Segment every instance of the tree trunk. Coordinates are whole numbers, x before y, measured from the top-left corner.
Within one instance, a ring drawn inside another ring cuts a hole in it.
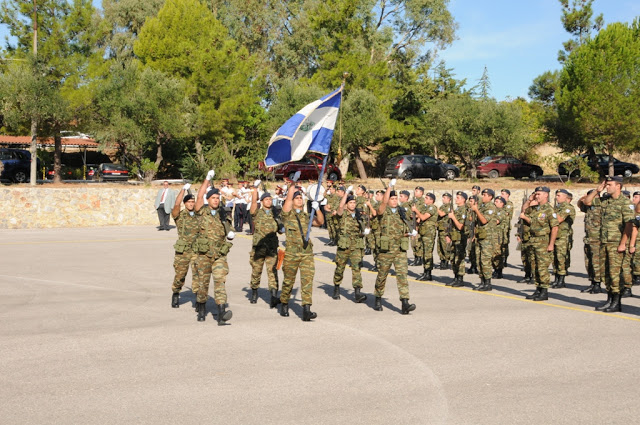
[[[163,159],[162,148],[162,137],[159,133],[156,137],[156,142],[157,146],[155,166],[155,170],[150,170],[145,175],[145,180],[151,182],[154,178],[157,170],[158,170],[161,163]]]
[[[344,155],[338,166],[342,176],[344,177],[347,174],[350,160],[350,154],[345,154],[347,155]]]
[[[439,159],[438,156],[438,149],[436,145],[434,145],[434,157],[436,160]]]
[[[31,123],[31,145],[30,149],[31,153],[30,176],[30,185],[35,186],[37,178],[37,121],[32,118]]]
[[[200,164],[205,164],[205,161],[202,148],[202,144],[198,136],[197,138],[196,136],[195,141],[196,156]]]
[[[356,148],[354,152],[354,157],[358,171],[361,180],[366,180],[367,178],[366,170],[365,170],[363,162],[360,156],[360,153],[359,148]]]
[[[608,159],[608,171],[609,169],[608,175],[610,176],[614,176],[615,174],[614,164],[613,157],[613,144],[614,143],[611,142],[607,143]]]
[[[62,179],[62,172],[61,155],[62,151],[61,146],[61,137],[60,132],[56,130],[54,134],[54,183],[61,183]]]

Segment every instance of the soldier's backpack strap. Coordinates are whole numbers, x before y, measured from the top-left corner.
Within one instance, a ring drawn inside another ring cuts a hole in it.
[[[304,233],[302,228],[300,219],[299,218],[297,213],[295,214],[299,229],[303,244],[303,249],[304,247],[305,251],[308,246],[308,240],[305,240]]]

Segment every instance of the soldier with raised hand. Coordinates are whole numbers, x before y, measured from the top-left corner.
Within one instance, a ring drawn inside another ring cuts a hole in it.
[[[373,202],[371,204],[372,211],[374,215],[371,221],[371,233],[373,236],[373,244],[372,248],[373,258],[373,266],[370,271],[378,271],[377,263],[378,259],[379,250],[380,228],[379,221],[377,215],[377,211],[383,199],[384,195],[384,190],[377,190],[375,193]]]
[[[492,261],[494,256],[495,246],[495,241],[497,233],[497,221],[498,219],[495,205],[492,201],[495,196],[495,192],[491,189],[484,189],[481,193],[482,204],[480,205],[473,200],[471,201],[470,208],[473,212],[475,217],[476,260],[478,265],[481,282],[474,290],[483,291],[492,291],[492,286],[491,280],[492,274]]]
[[[278,289],[277,266],[277,252],[279,243],[278,232],[283,233],[283,226],[273,207],[273,198],[269,192],[265,192],[259,197],[258,189],[262,181],[256,180],[252,187],[250,212],[254,226],[254,230],[249,262],[252,269],[250,286],[251,290],[250,302],[253,304],[257,303],[258,293],[263,267],[266,268],[271,308],[275,308],[280,301],[277,295]]]
[[[195,213],[195,198],[191,193],[185,195],[185,191],[188,191],[191,185],[187,182],[181,190],[178,195],[171,214],[175,222],[178,234],[178,239],[174,246],[175,255],[174,258],[174,266],[175,274],[172,286],[172,298],[171,305],[174,309],[179,307],[179,294],[184,284],[190,265],[192,269],[192,290],[194,294],[198,292],[198,281],[193,265],[197,256],[194,245],[199,232],[199,218]],[[183,202],[186,208],[181,211],[181,203]]]
[[[360,303],[366,301],[366,295],[362,294],[361,290],[363,286],[362,281],[361,268],[363,257],[364,242],[364,237],[370,233],[370,229],[366,227],[365,219],[362,215],[361,211],[356,208],[357,202],[355,197],[345,193],[337,210],[337,214],[340,218],[340,227],[341,229],[335,258],[336,268],[334,274],[334,290],[332,298],[338,300],[340,299],[340,285],[342,282],[347,262],[350,261],[352,272],[352,283],[355,293],[355,302]]]
[[[408,267],[407,260],[407,252],[409,245],[408,237],[418,235],[414,229],[411,233],[405,210],[399,206],[397,193],[391,189],[395,186],[396,180],[392,179],[385,193],[377,212],[380,226],[380,252],[378,256],[378,273],[375,286],[375,297],[374,310],[382,311],[381,299],[384,294],[387,277],[392,265],[395,269],[398,288],[402,305],[401,313],[406,315],[415,310],[415,304],[409,304],[409,288],[407,280]]]
[[[411,247],[414,254],[414,262],[410,265],[419,265],[424,264],[424,246],[420,237],[419,236],[415,238],[411,238]],[[406,207],[403,205],[407,211],[411,210],[413,206],[420,206],[425,204],[424,189],[422,186],[417,186],[414,190],[414,197],[406,205]],[[418,224],[416,221],[416,229],[418,228]]]
[[[530,225],[528,221],[526,221],[519,217],[518,220],[518,228],[517,239],[520,243],[521,251],[521,259],[525,273],[525,276],[517,283],[535,284],[533,265],[534,261],[530,241]],[[531,218],[533,207],[538,206],[535,193],[534,191],[528,198],[524,197],[520,213],[527,215]]]
[[[458,287],[464,286],[465,264],[467,233],[465,226],[468,213],[466,205],[467,199],[466,192],[458,191],[455,198],[456,209],[448,213],[448,218],[452,223],[447,227],[450,229],[446,237],[446,242],[451,245],[452,257],[452,270],[454,274],[454,281],[446,284],[447,286]]]
[[[558,232],[554,247],[554,259],[555,281],[551,286],[552,289],[566,288],[565,279],[568,272],[568,264],[570,248],[570,243],[572,228],[576,213],[574,207],[569,202],[570,193],[565,189],[558,189],[555,196],[556,202],[556,206],[554,209],[559,225]]]
[[[447,243],[448,228],[449,222],[448,214],[452,211],[452,194],[445,192],[442,196],[442,204],[438,209],[438,221],[437,225],[438,235],[438,243],[437,245],[438,255],[440,259],[440,270],[447,270],[451,261],[452,254],[449,243]]]
[[[437,230],[438,209],[435,204],[435,195],[432,193],[427,193],[425,197],[423,205],[411,205],[411,212],[416,215],[420,222],[418,230],[418,236],[423,251],[421,259],[423,266],[423,274],[416,280],[425,281],[432,281],[433,258],[433,254]]]
[[[535,198],[537,205],[531,208],[528,213],[521,213],[520,218],[527,222],[530,226],[530,241],[532,256],[532,270],[536,286],[536,290],[525,298],[535,301],[542,301],[548,299],[548,290],[550,282],[549,267],[553,258],[553,252],[559,224],[552,206],[549,203],[549,199],[550,189],[545,186],[540,186],[535,189]],[[525,212],[532,205],[529,199],[525,204]]]
[[[511,236],[513,216],[515,211],[513,202],[510,199],[511,192],[507,189],[501,189],[501,196],[505,201],[505,210],[508,214],[507,218],[508,222],[505,225],[507,230],[506,237],[503,242],[502,250],[503,256],[502,263],[504,268],[509,264],[507,264],[509,253],[510,236]]]
[[[471,274],[478,274],[478,263],[476,254],[477,252],[477,237],[474,236],[470,240],[468,244],[469,256],[470,267],[468,273]],[[477,204],[482,205],[481,194],[481,188],[477,185],[472,186],[471,195],[469,199],[467,207],[470,215],[469,220],[476,223],[476,216],[474,211],[472,210],[471,205],[472,199],[473,201],[478,200]]]
[[[586,206],[584,203],[585,197],[596,190],[592,188],[587,194],[578,200],[578,207],[584,214],[584,223],[585,235],[583,240],[585,265],[591,285],[580,292],[587,293],[597,294],[602,292],[601,284],[602,280],[600,254],[600,233],[602,217],[602,210],[600,201],[593,202],[591,206]],[[595,194],[594,200],[599,198],[599,194]]]
[[[215,171],[210,170],[205,181],[200,187],[196,198],[195,211],[200,217],[200,231],[196,242],[198,254],[195,266],[197,272],[199,283],[197,298],[198,321],[204,321],[206,316],[206,305],[211,277],[213,274],[214,286],[214,297],[217,308],[217,315],[218,325],[224,325],[232,316],[232,312],[226,310],[227,296],[225,285],[226,277],[229,272],[227,260],[227,255],[233,244],[226,240],[231,240],[236,236],[231,229],[231,219],[230,215],[221,204],[220,193],[218,189],[209,187]],[[207,205],[203,203],[206,195]]]
[[[280,316],[289,317],[289,298],[299,269],[300,271],[301,291],[303,311],[302,321],[309,321],[316,318],[317,314],[311,311],[313,283],[315,268],[312,241],[306,239],[306,233],[311,215],[304,211],[304,200],[301,191],[291,188],[287,194],[282,210],[282,214],[286,235],[286,249],[282,268],[284,276],[282,291],[280,296],[281,306]],[[313,224],[318,227],[322,226],[324,218],[317,202],[313,200],[311,206],[315,213]]]
[[[632,232],[629,245],[629,253],[631,254],[632,258],[631,264],[633,277],[633,285],[640,284],[640,263],[639,259],[640,245],[640,238],[638,238],[638,232],[640,228],[640,203],[635,203],[635,217],[632,223]]]
[[[329,246],[335,246],[335,241],[337,241],[337,235],[336,224],[332,218],[339,204],[341,198],[335,193],[336,187],[337,186],[329,185],[326,191],[325,197],[327,201],[326,205],[324,206],[325,214],[325,220],[329,235],[329,241],[324,245]]]
[[[508,238],[508,234],[509,212],[506,208],[506,200],[501,196],[497,196],[494,200],[494,204],[496,208],[497,224],[496,229],[496,233],[494,237],[494,256],[492,262],[493,269],[492,278],[503,279],[504,257],[504,248],[505,242]]]

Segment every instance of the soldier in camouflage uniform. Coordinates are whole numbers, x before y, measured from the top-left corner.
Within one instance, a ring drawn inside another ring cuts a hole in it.
[[[479,273],[478,268],[477,255],[476,257],[477,247],[477,238],[473,234],[468,243],[468,247],[470,267],[468,271],[469,274],[475,274]],[[474,185],[471,192],[471,196],[469,199],[467,207],[469,212],[469,217],[470,221],[475,223],[476,221],[475,213],[471,209],[471,199],[478,199],[482,196],[480,195],[481,189],[479,185]],[[480,205],[483,202],[479,202]]]
[[[606,304],[596,307],[596,311],[611,312],[621,311],[621,293],[620,281],[621,269],[625,254],[627,243],[631,236],[635,217],[633,204],[621,194],[622,182],[622,177],[610,177],[599,185],[595,192],[588,194],[584,200],[584,206],[600,205],[602,209],[602,220],[600,232],[600,251],[601,271],[605,280],[608,297]],[[607,195],[596,199],[596,193],[602,192],[606,187]]]
[[[362,281],[361,268],[363,256],[363,251],[365,242],[363,237],[370,233],[370,229],[366,227],[365,221],[360,211],[356,207],[357,202],[354,196],[345,194],[337,210],[337,214],[341,219],[340,223],[341,231],[335,258],[336,268],[334,274],[334,292],[332,298],[338,300],[340,299],[340,285],[343,279],[345,267],[348,261],[350,262],[352,271],[352,283],[355,293],[355,300],[357,304],[366,301],[366,295],[362,294],[361,290],[363,286]]]
[[[325,214],[325,219],[329,235],[329,241],[324,245],[329,246],[335,246],[335,241],[337,241],[337,234],[338,232],[336,224],[333,218],[334,213],[337,209],[341,198],[335,193],[336,187],[334,186],[328,186],[325,197],[328,203],[324,206]]]
[[[429,281],[433,280],[432,275],[433,263],[433,253],[436,237],[437,230],[438,210],[434,203],[436,198],[433,193],[429,193],[425,196],[423,205],[411,205],[411,212],[419,219],[418,236],[423,252],[422,262],[423,266],[423,274],[416,280],[425,281]]]
[[[312,241],[306,239],[306,233],[311,215],[303,210],[304,203],[302,192],[290,189],[285,200],[282,210],[282,217],[286,233],[286,249],[282,268],[284,276],[283,285],[280,299],[281,307],[280,316],[289,317],[289,299],[299,269],[300,275],[303,312],[302,321],[309,321],[316,318],[317,314],[311,311],[313,283],[315,268]],[[317,201],[312,201],[312,207],[315,212],[313,226],[322,226],[324,220]]]
[[[438,221],[437,225],[438,235],[438,246],[437,244],[438,255],[440,259],[440,270],[448,270],[452,255],[451,248],[451,244],[447,242],[448,231],[447,230],[450,221],[448,217],[449,212],[451,212],[453,207],[452,196],[450,193],[444,193],[442,197],[442,204],[438,209]]]
[[[424,264],[424,246],[420,237],[411,238],[411,243],[412,251],[414,254],[414,261],[409,265],[419,265]],[[424,205],[425,201],[424,192],[424,188],[418,185],[414,190],[414,197],[407,203],[401,204],[407,211],[411,210],[412,206],[417,206]]]
[[[218,325],[224,325],[232,316],[232,312],[226,310],[227,296],[225,285],[226,277],[229,272],[227,260],[227,255],[232,245],[227,239],[231,240],[236,236],[231,229],[231,216],[220,203],[220,190],[213,188],[209,189],[209,184],[214,174],[212,169],[207,176],[207,180],[200,186],[196,200],[195,210],[200,217],[200,233],[196,241],[198,254],[195,265],[199,282],[199,286],[197,294],[197,301],[198,321],[204,321],[206,316],[206,305],[211,277],[213,274],[214,286],[214,297],[218,313]],[[208,204],[204,205],[205,192]]]
[[[531,265],[536,285],[536,290],[531,294],[525,297],[534,301],[542,301],[548,299],[548,290],[550,282],[549,267],[553,258],[553,252],[559,224],[552,206],[549,203],[550,188],[544,186],[536,187],[533,197],[537,200],[537,205],[528,210],[531,205],[530,199],[524,204],[525,213],[520,213],[520,218],[526,221],[530,226],[530,243],[532,252]]]
[[[467,231],[465,227],[468,213],[466,205],[467,200],[467,196],[463,191],[457,192],[455,201],[456,207],[454,211],[448,213],[448,217],[450,221],[448,228],[448,234],[446,235],[447,243],[451,245],[451,250],[453,255],[452,260],[452,270],[454,274],[454,281],[446,284],[447,286],[458,287],[464,286],[465,262],[466,251]]]
[[[505,201],[505,205],[504,207],[508,215],[507,217],[508,223],[506,223],[507,230],[506,237],[503,241],[502,249],[503,255],[503,259],[502,261],[503,267],[507,267],[507,262],[509,254],[509,248],[513,217],[515,211],[513,202],[510,200],[510,196],[511,192],[507,189],[501,189],[501,196]]]
[[[530,226],[529,222],[524,220],[519,217],[518,219],[517,232],[517,239],[520,244],[521,258],[525,275],[518,283],[535,284],[534,273],[532,267],[534,261],[533,257],[533,253],[530,242]],[[523,200],[520,213],[527,215],[531,220],[531,214],[537,203],[534,192],[533,194]],[[527,200],[529,201],[528,208],[525,209],[525,205],[527,204]]]
[[[328,246],[336,246],[339,236],[339,218],[336,214],[337,209],[339,205],[340,201],[344,195],[346,190],[343,185],[336,187],[336,192],[332,196],[325,207],[325,210],[328,211],[326,219],[330,224],[333,229],[333,239],[329,242]]]
[[[632,269],[632,253],[628,250],[630,250],[630,246],[628,243],[621,269],[621,298],[628,298],[633,296],[632,291],[633,282]],[[627,199],[631,200],[631,193],[626,190],[622,192]]]
[[[578,202],[578,207],[584,214],[584,222],[585,236],[583,240],[584,246],[584,251],[585,265],[591,285],[585,289],[580,291],[595,294],[602,292],[601,284],[602,280],[600,254],[600,232],[602,216],[601,202],[593,202],[591,206],[584,205],[584,201],[587,195],[584,195]],[[591,189],[588,193],[589,195],[595,190]],[[595,198],[599,198],[599,194],[595,194]]]
[[[383,200],[377,212],[380,226],[380,252],[378,256],[378,273],[375,285],[375,297],[374,310],[382,311],[381,299],[384,293],[388,273],[392,265],[395,269],[398,288],[402,305],[401,314],[407,314],[415,309],[415,304],[409,304],[409,289],[407,280],[408,266],[406,253],[409,247],[408,236],[417,235],[416,231],[410,232],[405,210],[399,206],[397,193],[392,189],[395,184],[395,179],[392,179],[389,186],[385,192]]]
[[[178,239],[174,246],[175,253],[174,260],[174,265],[175,275],[172,286],[172,300],[171,305],[174,309],[179,307],[179,294],[185,282],[185,279],[190,266],[192,269],[192,292],[197,293],[198,289],[197,284],[198,282],[193,265],[196,258],[196,253],[194,249],[194,244],[199,232],[199,220],[194,210],[195,206],[195,200],[194,196],[190,194],[184,195],[185,191],[189,189],[190,184],[185,184],[183,188],[178,195],[171,214],[175,222],[178,234]],[[181,203],[184,203],[185,209],[180,211]]]
[[[277,294],[278,288],[278,280],[276,267],[277,263],[277,254],[279,242],[278,237],[278,232],[284,229],[282,224],[273,207],[273,200],[270,193],[264,192],[260,197],[260,208],[258,204],[258,187],[261,181],[257,180],[252,189],[252,201],[250,209],[250,213],[254,227],[252,247],[250,254],[250,265],[252,269],[251,280],[250,284],[251,288],[250,302],[253,304],[257,303],[258,291],[263,268],[266,269],[269,291],[271,296],[270,301],[270,307],[275,308],[279,302]]]
[[[570,193],[564,189],[560,189],[556,191],[556,206],[554,209],[559,224],[557,237],[555,242],[554,259],[555,281],[551,287],[555,289],[566,287],[565,282],[565,278],[568,273],[568,263],[570,248],[570,244],[572,228],[576,213],[574,207],[570,204],[569,199]]]
[[[639,283],[635,283],[640,280],[640,263],[638,260],[640,249],[640,238],[638,238],[638,231],[640,227],[640,203],[635,203],[635,217],[632,223],[633,227],[632,230],[632,234],[629,245],[629,252],[632,257],[632,264],[633,284],[635,285]],[[635,192],[634,196],[635,199]]]
[[[356,207],[360,212],[365,222],[366,223],[370,222],[371,217],[370,208],[370,201],[368,195],[367,188],[363,185],[358,185],[355,190]],[[371,240],[368,236],[365,240],[365,247],[364,254],[368,256],[371,252]],[[338,221],[341,223],[341,220]]]
[[[412,202],[409,200],[410,196],[410,192],[407,190],[403,190],[399,192],[398,199],[398,205],[404,209],[408,214],[412,215],[411,217],[408,217],[408,220],[417,225],[415,216],[410,212],[411,210]],[[408,265],[423,265],[422,257],[419,257],[417,251],[413,251],[414,258],[408,260]]]
[[[373,250],[374,264],[370,271],[378,271],[377,263],[379,251],[380,228],[379,221],[377,215],[377,211],[382,201],[385,192],[381,190],[377,190],[375,194],[375,199],[371,204],[373,216],[371,222],[371,233],[373,236],[374,241],[373,244]]]
[[[492,262],[494,255],[498,230],[497,229],[497,218],[496,208],[493,199],[496,193],[491,189],[485,189],[481,192],[482,196],[482,202],[479,206],[473,199],[469,205],[474,214],[475,218],[476,260],[479,266],[479,274],[482,282],[473,290],[484,291],[492,291],[491,279],[492,275]]]
[[[503,279],[504,257],[504,251],[505,241],[508,240],[509,224],[509,212],[506,208],[506,201],[501,195],[495,198],[494,203],[496,210],[497,219],[496,234],[494,238],[494,256],[492,262],[493,270],[492,277],[499,279]]]

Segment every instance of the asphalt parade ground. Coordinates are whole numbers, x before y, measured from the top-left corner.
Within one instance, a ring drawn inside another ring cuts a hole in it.
[[[366,304],[354,304],[350,267],[345,272],[341,301],[331,299],[334,248],[325,246],[327,231],[313,229],[316,263],[312,309],[319,315],[312,323],[301,322],[299,281],[294,288],[291,316],[285,319],[269,307],[266,285],[261,286],[257,305],[248,302],[250,236],[239,234],[229,255],[228,298],[233,317],[227,326],[219,327],[210,312],[204,323],[196,321],[189,274],[179,309],[170,308],[173,249],[177,231],[159,232],[153,226],[0,231],[0,358],[0,423],[9,424],[556,424],[635,423],[640,415],[639,390],[640,298],[623,299],[623,313],[610,314],[593,311],[607,296],[579,293],[587,284],[582,247],[582,223],[577,224],[567,289],[551,290],[549,302],[525,301],[534,286],[515,283],[523,274],[514,240],[504,280],[493,280],[494,291],[488,293],[445,287],[452,271],[434,270],[435,282],[415,281],[422,267],[410,267],[410,294],[418,309],[408,316],[401,315],[395,278],[388,279],[382,313],[372,310],[375,273],[363,271],[364,292],[370,295]],[[478,284],[478,276],[467,276],[464,281]]]

